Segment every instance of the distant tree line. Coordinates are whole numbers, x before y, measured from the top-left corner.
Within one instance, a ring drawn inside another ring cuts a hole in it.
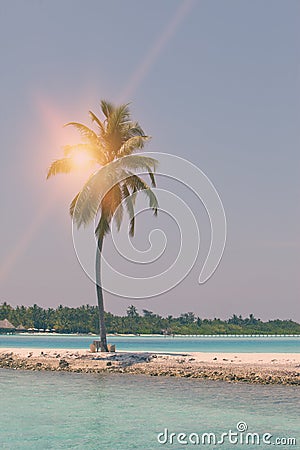
[[[111,313],[105,313],[105,317],[108,333],[133,334],[188,334],[192,335],[215,334],[274,334],[278,335],[285,334],[300,334],[300,324],[290,320],[270,320],[266,322],[256,318],[251,314],[245,318],[235,315],[227,320],[215,319],[203,319],[190,312],[184,313],[177,317],[170,315],[163,317],[151,311],[144,309],[139,313],[135,306],[129,305],[126,316],[118,316]],[[22,324],[26,329],[33,328],[40,330],[54,330],[60,333],[99,333],[98,312],[96,306],[85,305],[75,308],[60,305],[56,309],[52,308],[45,309],[35,304],[29,307],[23,306],[12,307],[5,302],[0,305],[0,320],[8,319],[16,327]]]

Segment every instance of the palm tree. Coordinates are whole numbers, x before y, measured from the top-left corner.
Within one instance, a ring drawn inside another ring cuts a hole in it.
[[[135,318],[139,316],[137,309],[134,305],[130,305],[127,309],[127,316],[131,318]]]
[[[110,230],[112,218],[116,221],[117,228],[120,229],[123,216],[123,204],[130,216],[130,236],[134,235],[135,220],[134,215],[134,203],[137,192],[142,191],[148,198],[150,207],[157,216],[158,205],[157,198],[147,183],[134,172],[139,171],[149,174],[152,186],[156,187],[154,174],[158,160],[142,155],[136,155],[135,152],[143,148],[149,138],[137,122],[131,120],[128,104],[116,106],[109,102],[101,100],[101,109],[105,120],[100,120],[93,112],[89,111],[90,118],[95,127],[96,131],[80,123],[72,122],[65,124],[75,127],[80,133],[83,141],[77,145],[69,145],[64,147],[64,157],[53,162],[48,171],[47,179],[59,173],[68,173],[76,169],[76,160],[83,157],[87,158],[92,167],[96,168],[79,193],[75,196],[70,205],[70,213],[77,226],[86,225],[96,218],[100,217],[95,230],[97,241],[96,264],[96,289],[98,303],[101,351],[108,351],[104,315],[103,293],[100,279],[101,257],[104,237]]]

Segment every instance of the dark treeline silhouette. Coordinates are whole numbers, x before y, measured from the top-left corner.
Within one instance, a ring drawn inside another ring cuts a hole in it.
[[[270,320],[266,322],[256,318],[251,314],[245,318],[235,315],[227,320],[215,319],[203,319],[190,312],[184,313],[177,317],[170,315],[163,317],[151,311],[144,309],[141,315],[134,305],[129,305],[126,316],[118,316],[111,313],[105,313],[105,318],[108,333],[159,334],[188,334],[192,335],[215,334],[300,334],[300,324],[290,320]],[[13,307],[5,302],[0,305],[0,320],[8,319],[16,328],[21,324],[27,329],[32,328],[43,330],[49,329],[61,333],[99,333],[98,311],[96,306],[84,305],[76,308],[72,308],[60,305],[56,309],[52,308],[45,309],[35,304],[29,307],[21,306]]]

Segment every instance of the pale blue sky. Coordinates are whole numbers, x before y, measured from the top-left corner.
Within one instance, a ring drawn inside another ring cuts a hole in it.
[[[61,125],[72,120],[87,122],[87,111],[92,108],[96,113],[100,98],[131,101],[133,115],[153,138],[147,150],[174,153],[191,161],[202,169],[214,183],[223,201],[228,221],[228,242],[221,265],[208,283],[203,286],[196,284],[203,254],[191,273],[182,284],[168,293],[154,299],[134,302],[106,295],[106,308],[113,312],[124,312],[129,303],[163,314],[175,314],[190,310],[203,317],[227,317],[234,313],[255,315],[264,318],[291,318],[300,320],[299,293],[300,212],[299,207],[299,81],[300,3],[295,0],[213,1],[110,1],[29,1],[0,2],[1,79],[0,91],[1,109],[1,242],[0,301],[7,301],[14,305],[37,303],[42,306],[95,304],[94,287],[81,270],[72,247],[71,222],[67,212],[69,201],[76,189],[76,180],[62,177],[45,182],[45,174],[48,166],[71,136]],[[142,219],[137,224],[138,239],[145,239]],[[186,192],[184,198],[197,208]]]

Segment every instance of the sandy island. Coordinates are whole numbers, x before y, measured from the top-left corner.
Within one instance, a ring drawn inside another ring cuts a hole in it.
[[[0,353],[0,368],[32,370],[65,371],[80,373],[101,373],[105,372],[116,373],[141,374],[153,376],[170,376],[238,382],[269,384],[300,385],[300,353],[220,353],[190,352],[186,353],[180,352],[140,352],[92,353],[88,350],[60,349],[1,348]]]

